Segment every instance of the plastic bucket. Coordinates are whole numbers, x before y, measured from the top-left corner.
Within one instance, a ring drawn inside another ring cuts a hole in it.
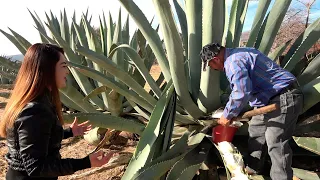
[[[239,127],[243,126],[241,122],[234,122],[232,125],[228,126],[218,125],[214,127],[213,126],[212,133],[213,142],[218,143],[223,141],[232,142],[234,136]]]

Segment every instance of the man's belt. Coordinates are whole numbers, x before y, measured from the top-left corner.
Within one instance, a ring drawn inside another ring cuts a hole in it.
[[[298,89],[300,86],[298,82],[296,81],[293,82],[289,85],[282,90],[287,90]]]

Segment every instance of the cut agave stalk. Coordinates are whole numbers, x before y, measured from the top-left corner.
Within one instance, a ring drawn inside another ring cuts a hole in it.
[[[231,180],[249,180],[248,175],[245,173],[244,168],[244,162],[241,154],[233,144],[229,142],[225,141],[221,142],[219,142],[217,147],[221,154],[226,164],[226,166],[230,172],[232,177]]]

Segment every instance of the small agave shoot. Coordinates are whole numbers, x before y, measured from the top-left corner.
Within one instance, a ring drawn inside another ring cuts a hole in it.
[[[173,1],[176,12],[173,12],[169,0],[153,0],[155,10],[159,25],[155,30],[133,0],[119,0],[122,6],[129,14],[139,28],[133,35],[129,36],[128,18],[122,28],[120,18],[114,22],[110,14],[106,19],[103,14],[100,18],[99,36],[92,26],[87,11],[79,21],[73,15],[72,22],[68,23],[66,12],[62,11],[59,19],[51,13],[47,15],[46,21],[42,22],[35,13],[30,13],[40,34],[42,41],[57,44],[64,48],[71,73],[68,79],[68,87],[60,91],[61,99],[66,106],[79,111],[73,114],[65,114],[65,119],[68,123],[77,115],[80,122],[90,119],[94,126],[131,132],[141,135],[139,143],[122,179],[190,179],[194,178],[209,179],[210,172],[217,170],[213,174],[231,179],[231,174],[222,158],[223,154],[211,140],[211,128],[204,128],[216,121],[205,119],[227,101],[230,91],[225,75],[213,70],[201,71],[201,62],[199,53],[203,45],[216,41],[227,47],[239,47],[244,22],[250,0],[232,0],[230,15],[227,11],[226,1],[198,0]],[[270,50],[291,0],[275,0],[271,6],[271,0],[260,0],[247,43],[247,47],[255,47],[276,61],[290,43],[285,43],[272,52]],[[301,69],[299,61],[307,50],[319,39],[320,19],[317,19],[298,37],[285,55],[281,65],[288,70]],[[304,113],[320,101],[320,70],[320,60],[317,55],[305,69],[296,74],[305,97]],[[308,138],[299,136],[296,132],[293,143],[294,158],[319,159],[319,147],[320,139],[316,137]],[[0,30],[24,54],[30,43],[10,28],[12,35]],[[247,122],[237,132],[233,143],[241,152],[245,152],[245,143],[247,136]],[[320,125],[315,122],[297,124],[300,135],[320,131]],[[161,68],[161,75],[156,81],[152,78],[149,71],[156,58]],[[315,172],[294,167],[294,175],[303,178],[307,172],[315,180],[317,176]],[[179,23],[174,20],[174,13],[178,15]],[[150,92],[144,89],[145,84],[150,86]],[[162,40],[158,33],[159,28],[164,38]],[[181,37],[177,27],[181,28]],[[302,151],[302,148],[312,151]]]

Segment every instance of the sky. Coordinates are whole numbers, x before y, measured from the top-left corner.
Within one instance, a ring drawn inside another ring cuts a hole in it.
[[[121,6],[118,0],[57,0],[53,1],[33,0],[10,0],[8,1],[4,1],[0,7],[0,29],[10,34],[8,27],[17,32],[33,44],[41,41],[38,31],[34,28],[34,22],[28,10],[35,11],[42,20],[45,20],[45,12],[49,12],[52,11],[54,15],[60,17],[60,11],[65,9],[70,19],[75,10],[77,19],[80,19],[82,13],[86,12],[87,8],[89,8],[89,14],[92,15],[92,25],[98,27],[99,25],[99,17],[103,12],[107,15],[110,12],[114,21],[118,18],[118,13]],[[0,32],[0,55],[13,55],[20,54],[19,50]],[[152,0],[133,0],[145,15],[149,21],[155,16],[155,10],[153,6]],[[250,1],[243,31],[250,30],[258,3],[258,1]],[[320,0],[317,0],[311,12],[311,20],[314,20],[320,17]],[[137,27],[131,17],[129,22],[130,28],[131,35],[137,28]],[[127,13],[125,9],[121,8],[122,23],[126,20]],[[296,0],[292,0],[291,6],[302,6]],[[229,10],[231,5],[232,0],[226,0]],[[274,0],[272,0],[270,7],[273,5]],[[154,25],[157,24],[156,16]]]

